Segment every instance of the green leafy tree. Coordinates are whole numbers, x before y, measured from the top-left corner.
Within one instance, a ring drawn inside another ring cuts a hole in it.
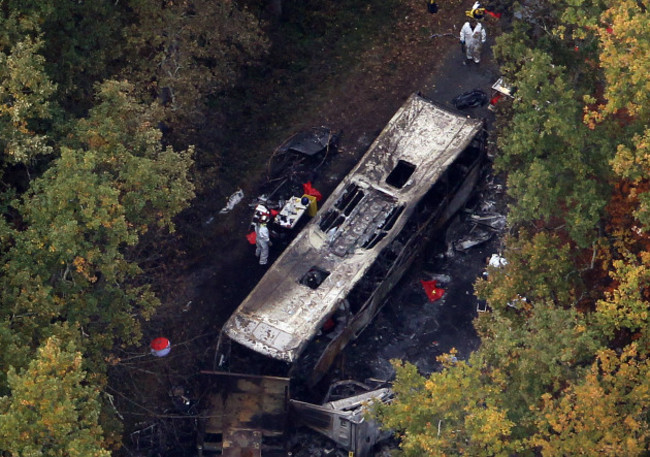
[[[56,88],[45,72],[45,59],[40,53],[43,47],[40,31],[35,18],[24,17],[14,14],[3,16],[0,12],[0,28],[4,29],[0,35],[0,147],[3,153],[1,162],[2,168],[16,164],[31,165],[37,157],[53,152],[51,146],[48,142],[46,133],[39,123],[51,118],[51,109],[49,100]]]
[[[500,153],[494,164],[498,170],[508,172],[508,191],[514,202],[510,207],[509,217],[512,223],[541,220],[551,227],[563,225],[572,238],[582,247],[587,247],[593,242],[610,191],[608,184],[609,165],[608,161],[612,156],[611,147],[597,135],[591,133],[582,122],[582,108],[579,95],[573,87],[566,68],[555,64],[551,55],[532,49],[523,58],[521,68],[514,76],[514,83],[518,88],[511,119],[507,127],[500,132],[499,141]]]
[[[625,259],[613,261],[613,269],[610,273],[615,285],[606,293],[605,298],[597,302],[595,317],[599,329],[606,335],[611,338],[623,331],[633,333],[641,331],[645,333],[650,322],[650,270],[648,266],[650,262],[650,253],[644,252],[637,258],[629,253]],[[646,344],[650,344],[650,340],[645,340]]]
[[[414,365],[395,363],[397,375],[393,387],[396,397],[390,405],[378,405],[374,412],[385,427],[395,430],[401,441],[400,448],[404,456],[441,456],[458,455],[489,456],[508,456],[520,449],[520,443],[510,437],[514,423],[507,418],[507,411],[503,409],[500,396],[494,394],[502,387],[500,374],[483,370],[477,360],[471,357],[469,362],[456,361],[453,353],[438,358],[446,365],[441,372],[432,374],[427,380],[421,376]],[[493,383],[484,382],[484,377],[490,377]]]
[[[19,371],[9,367],[8,381],[11,394],[0,398],[0,452],[9,457],[29,457],[36,456],[59,457],[107,457],[111,454],[102,447],[102,430],[98,423],[100,406],[98,398],[99,392],[97,388],[88,382],[86,374],[82,367],[82,355],[71,342],[63,346],[60,340],[54,337],[46,340],[38,350],[38,356],[31,361],[26,369]]]
[[[177,120],[195,122],[201,118],[207,96],[233,86],[242,70],[266,52],[269,44],[259,28],[259,21],[245,8],[230,0],[213,1],[205,0],[186,2],[147,0],[129,0],[129,5],[135,15],[134,24],[125,32],[127,43],[131,50],[130,65],[125,69],[128,79],[137,85],[141,91],[165,99],[168,115]]]
[[[45,59],[45,67],[50,79],[56,83],[58,88],[56,98],[64,110],[57,112],[57,121],[63,122],[67,119],[85,115],[92,104],[95,83],[113,76],[119,69],[123,52],[122,31],[128,22],[129,16],[124,2],[104,1],[13,0],[3,0],[3,9],[23,22],[27,19],[38,25],[43,43],[41,53]]]
[[[539,415],[537,408],[542,397],[547,394],[559,395],[569,383],[579,381],[593,359],[593,354],[603,346],[598,331],[592,330],[581,314],[572,309],[564,309],[541,302],[529,310],[526,320],[514,315],[515,311],[495,311],[480,318],[476,324],[482,343],[481,348],[466,361],[457,361],[453,353],[438,358],[443,364],[442,371],[425,378],[418,373],[416,367],[408,364],[396,366],[397,376],[393,386],[397,399],[387,406],[378,406],[375,412],[384,426],[395,430],[400,438],[403,452],[405,456],[430,455],[511,455],[515,452],[533,451],[534,447],[528,440],[538,432]]]
[[[497,310],[478,319],[476,325],[482,344],[477,357],[487,366],[501,372],[504,379],[503,397],[502,404],[509,413],[509,419],[517,424],[512,435],[522,438],[534,432],[536,416],[531,410],[545,393],[553,394],[561,391],[566,383],[580,378],[584,373],[583,367],[592,361],[595,353],[605,343],[597,329],[592,328],[589,318],[573,309],[558,307],[551,303],[538,301],[528,311],[506,310]]]
[[[4,254],[1,281],[4,292],[0,307],[14,334],[14,344],[24,343],[31,348],[52,333],[51,321],[62,320],[77,324],[84,335],[85,354],[92,355],[93,368],[102,373],[102,351],[112,347],[115,342],[132,343],[139,339],[139,319],[148,317],[158,302],[148,286],[136,280],[140,272],[136,258],[129,258],[130,249],[137,244],[142,234],[153,228],[173,230],[172,217],[186,207],[193,194],[193,187],[188,178],[188,171],[191,164],[191,151],[177,152],[161,145],[161,133],[156,127],[156,111],[136,103],[130,95],[131,88],[127,83],[107,82],[99,88],[100,102],[87,119],[80,121],[69,147],[62,147],[60,156],[42,176],[36,180],[17,208],[22,216],[25,228],[14,232],[11,248]]]
[[[516,236],[511,236],[506,239],[507,247],[503,254],[508,263],[500,267],[488,267],[488,277],[477,281],[476,288],[479,296],[487,301],[493,309],[503,310],[509,307],[520,309],[527,309],[533,306],[535,302],[544,301],[554,302],[559,305],[571,303],[577,299],[576,290],[580,288],[581,283],[570,243],[564,242],[557,236],[544,232],[534,233],[521,229]]]

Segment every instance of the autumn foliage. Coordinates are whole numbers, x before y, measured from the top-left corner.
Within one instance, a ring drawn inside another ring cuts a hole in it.
[[[559,1],[541,2],[538,8],[516,9],[511,31],[500,38],[495,52],[506,78],[518,88],[511,110],[499,121],[497,169],[508,175],[511,235],[505,239],[506,266],[488,269],[488,278],[477,281],[476,291],[492,308],[474,322],[483,344],[468,360],[449,363],[425,380],[412,365],[397,364],[396,402],[376,412],[401,438],[403,455],[449,456],[454,455],[540,455],[548,457],[576,455],[645,456],[650,445],[648,368],[650,300],[649,121],[647,79],[650,48],[648,1]]]
[[[142,322],[150,317],[160,302],[142,271],[144,245],[174,233],[174,217],[188,206],[195,193],[190,173],[194,157],[194,146],[172,147],[162,130],[189,125],[212,93],[234,84],[241,70],[265,52],[267,45],[258,23],[246,8],[233,2],[182,2],[138,0],[110,2],[7,1],[1,3],[0,26],[0,245],[0,453],[4,456],[108,456],[108,447],[120,447],[119,427],[101,425],[105,397],[100,395],[107,381],[105,356],[113,347],[139,343]],[[164,88],[172,99],[163,99]]]

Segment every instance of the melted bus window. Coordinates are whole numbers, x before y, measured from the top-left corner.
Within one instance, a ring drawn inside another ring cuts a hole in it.
[[[409,179],[412,175],[416,168],[413,164],[400,159],[395,167],[386,179],[386,183],[396,188],[400,189],[407,183]]]

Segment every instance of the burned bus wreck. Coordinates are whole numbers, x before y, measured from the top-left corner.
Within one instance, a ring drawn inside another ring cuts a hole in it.
[[[317,214],[289,245],[226,323],[222,331],[229,339],[266,356],[287,362],[292,365],[305,353],[316,354],[309,368],[308,383],[312,385],[319,381],[348,342],[356,338],[377,314],[388,292],[395,286],[427,239],[466,202],[478,178],[485,155],[485,135],[482,121],[454,112],[414,93],[400,108],[355,167],[338,186]],[[327,337],[314,341],[325,325],[332,328]]]

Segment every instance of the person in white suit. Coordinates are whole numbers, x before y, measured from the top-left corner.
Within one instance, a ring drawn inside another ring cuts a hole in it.
[[[266,214],[262,214],[259,219],[255,224],[256,240],[256,256],[259,257],[259,265],[266,265],[268,261],[270,240],[270,236],[267,224],[271,218]]]
[[[480,56],[483,44],[485,43],[487,37],[485,29],[480,22],[472,18],[464,24],[460,32],[460,43],[464,46],[467,60],[472,60],[476,63],[480,63]]]

